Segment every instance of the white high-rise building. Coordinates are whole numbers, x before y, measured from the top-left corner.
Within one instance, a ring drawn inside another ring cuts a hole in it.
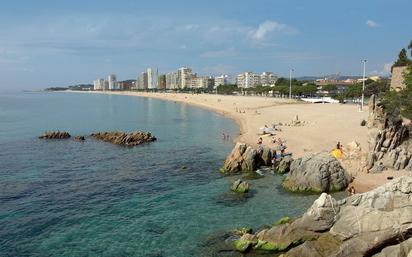
[[[251,72],[245,72],[240,74],[239,74],[236,79],[236,80],[238,87],[245,88],[255,87],[259,85],[261,85],[260,76],[259,74],[255,74]]]
[[[158,87],[158,76],[157,71],[155,71],[151,68],[147,68],[147,81],[148,89],[157,89]]]
[[[263,72],[260,76],[260,84],[263,86],[274,86],[277,80],[277,77],[272,74],[274,73],[270,72]]]
[[[175,89],[179,88],[178,72],[171,72],[166,74],[166,89]]]
[[[105,87],[105,80],[103,79],[97,79],[93,81],[94,86],[94,90],[103,90],[107,89]]]
[[[225,85],[229,84],[229,76],[227,75],[223,75],[222,73],[222,75],[214,77],[214,86],[216,87],[221,85]]]
[[[111,74],[108,77],[108,89],[111,90],[116,90],[118,89],[117,85],[117,81],[116,76],[117,75]]]
[[[179,88],[187,88],[191,87],[191,80],[193,76],[191,68],[183,67],[178,69],[178,76]]]

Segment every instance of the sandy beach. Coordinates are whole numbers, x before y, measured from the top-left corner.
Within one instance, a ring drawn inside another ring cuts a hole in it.
[[[331,104],[310,104],[286,99],[258,97],[231,96],[204,94],[190,94],[127,92],[102,92],[110,94],[131,95],[145,97],[150,97],[185,103],[213,110],[236,121],[240,127],[240,135],[232,135],[233,139],[238,142],[244,142],[255,146],[259,137],[260,129],[265,125],[269,126],[280,123],[289,125],[297,114],[303,126],[289,126],[283,125],[279,127],[281,131],[276,131],[275,138],[279,138],[286,142],[287,150],[293,153],[294,158],[299,158],[307,152],[312,152],[331,151],[339,141],[344,145],[353,141],[359,142],[363,150],[367,148],[367,128],[360,126],[361,121],[367,118],[368,113],[366,108],[364,112],[359,112],[357,106],[353,105]],[[263,136],[263,145],[274,146],[271,142],[272,137],[268,136]]]
[[[275,132],[275,138],[286,142],[287,152],[292,152],[295,159],[301,157],[308,153],[313,153],[333,150],[338,141],[345,145],[354,141],[358,142],[364,155],[368,150],[367,139],[367,127],[359,125],[363,119],[367,119],[368,113],[367,107],[360,113],[357,105],[331,104],[310,104],[287,99],[283,99],[268,97],[244,96],[230,96],[206,94],[160,93],[132,92],[127,91],[117,92],[109,92],[92,92],[97,93],[124,95],[155,98],[189,104],[212,110],[220,114],[233,119],[237,122],[240,128],[240,135],[230,135],[235,142],[244,142],[256,146],[258,138],[261,137],[260,130],[263,126],[282,123],[282,126],[277,126],[280,130]],[[402,173],[374,174],[358,173],[355,179],[354,184],[358,192],[365,192],[387,182],[386,176],[399,177]],[[263,144],[275,148],[279,143],[272,143],[272,136],[262,136]],[[361,157],[359,161],[351,162],[352,167],[344,167],[351,172],[361,166]],[[288,126],[297,114],[303,125],[299,126]]]

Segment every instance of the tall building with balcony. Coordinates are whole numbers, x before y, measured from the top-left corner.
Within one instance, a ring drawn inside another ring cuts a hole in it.
[[[142,90],[143,90],[148,88],[148,77],[146,72],[142,72],[139,76],[137,80],[137,89]]]
[[[166,75],[161,74],[161,75],[158,76],[158,89],[165,90],[166,88]]]
[[[238,86],[239,87],[244,88],[248,88],[255,87],[259,85],[261,85],[260,76],[261,75],[253,73],[249,71],[247,72],[242,73],[238,75],[237,74],[236,82]]]
[[[157,89],[158,87],[158,72],[151,68],[147,68],[147,89]]]
[[[225,85],[229,84],[229,76],[227,75],[222,74],[222,75],[214,77],[214,87],[216,87],[221,85]]]
[[[100,91],[98,90],[103,90],[107,89],[105,87],[105,80],[100,78],[101,79],[97,79],[93,81],[94,89],[95,90]]]
[[[260,76],[260,84],[263,86],[271,86],[275,85],[276,81],[277,81],[277,77],[272,74],[274,73],[270,72],[263,72]]]
[[[117,75],[111,74],[108,77],[108,89],[111,90],[116,90],[118,89],[117,85],[117,81],[116,76]]]
[[[182,89],[191,87],[191,81],[193,76],[191,68],[183,67],[178,69],[178,76],[179,88],[181,88]]]
[[[178,72],[171,72],[166,74],[166,89],[175,89],[179,88]]]

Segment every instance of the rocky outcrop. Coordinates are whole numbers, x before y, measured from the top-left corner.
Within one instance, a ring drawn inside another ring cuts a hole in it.
[[[328,257],[371,256],[405,256],[412,253],[410,249],[412,234],[412,201],[410,197],[412,190],[412,176],[403,176],[371,191],[361,194],[356,194],[339,201],[323,192],[303,216],[289,223],[274,226],[269,229],[264,229],[254,234],[247,233],[233,242],[233,247],[238,250],[247,251],[263,250],[278,253],[283,252],[285,257]],[[393,255],[400,252],[405,255]]]
[[[60,131],[53,131],[49,132],[46,132],[42,135],[38,137],[41,139],[67,139],[71,137],[71,136],[68,132]]]
[[[277,164],[276,162],[275,169],[276,173],[280,174],[284,174],[290,171],[290,167],[293,160],[291,156],[286,156],[282,158],[281,159]]]
[[[76,136],[73,138],[77,141],[85,141],[85,137],[83,136]]]
[[[369,152],[367,160],[367,169],[371,172],[377,172],[383,168],[388,168],[398,170],[408,168],[412,168],[412,142],[411,137],[412,129],[411,125],[404,125],[400,116],[396,114],[390,114],[385,111],[381,103],[373,95],[369,102],[368,133]]]
[[[138,131],[128,133],[117,131],[113,131],[115,132],[100,132],[91,134],[92,137],[96,138],[96,139],[115,144],[127,146],[136,146],[145,143],[152,142],[156,140],[156,137],[152,136],[151,133],[149,133]]]
[[[272,155],[271,150],[266,147],[261,147],[257,150],[248,145],[244,143],[237,143],[228,157],[227,157],[221,170],[223,173],[227,173],[231,174],[241,172],[247,172],[254,171],[262,165],[266,166],[270,166]]]
[[[291,164],[289,173],[282,185],[287,190],[295,192],[330,192],[343,190],[348,186],[351,181],[351,177],[349,175],[342,167],[339,161],[328,153],[320,153],[318,154],[312,154],[293,161]]]
[[[231,187],[231,191],[239,193],[247,193],[249,191],[250,187],[249,183],[239,179],[234,182],[233,183]]]

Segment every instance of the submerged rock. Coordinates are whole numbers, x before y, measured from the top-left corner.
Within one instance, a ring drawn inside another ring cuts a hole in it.
[[[348,186],[351,181],[351,177],[349,175],[343,168],[337,159],[327,153],[321,153],[317,154],[312,154],[293,161],[290,167],[290,172],[283,183],[283,187],[290,191],[297,192],[330,192],[343,190]]]
[[[239,193],[247,193],[249,190],[250,186],[248,182],[243,181],[239,179],[234,182],[233,183],[231,187],[231,191]]]
[[[38,137],[41,139],[66,139],[71,137],[71,136],[68,132],[60,131],[53,131],[49,132],[46,132],[42,135]]]
[[[141,144],[155,141],[157,139],[149,133],[138,131],[127,133],[118,131],[115,131],[111,132],[100,132],[91,134],[91,136],[96,138],[96,139],[115,144],[127,146],[136,146]]]
[[[76,136],[73,138],[77,141],[85,141],[85,137],[83,136]]]

